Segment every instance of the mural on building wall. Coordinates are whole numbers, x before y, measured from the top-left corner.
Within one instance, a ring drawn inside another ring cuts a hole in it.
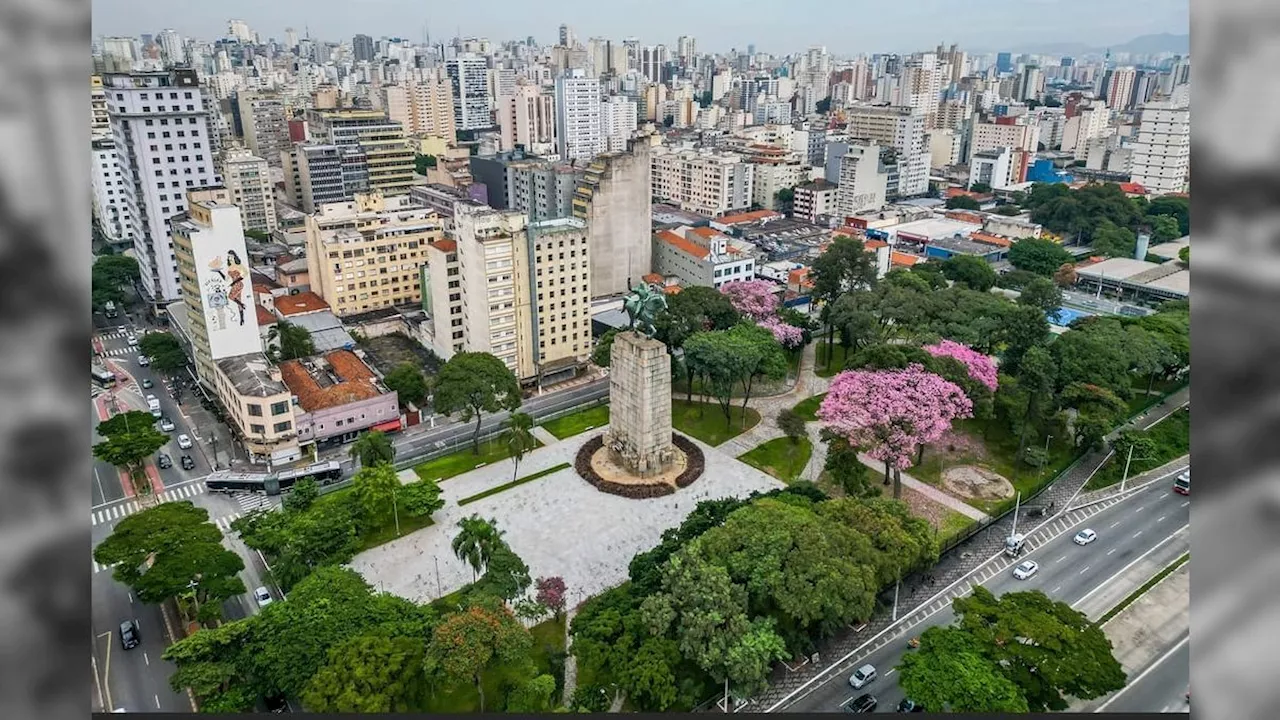
[[[259,352],[262,348],[254,302],[250,270],[237,210],[228,206],[213,209],[213,214],[217,215],[216,230],[192,234],[191,243],[210,352],[214,359]]]
[[[224,257],[219,254],[210,259],[208,266],[210,272],[205,282],[204,297],[208,325],[210,330],[223,330],[233,327],[245,326],[246,317],[245,267],[236,251],[230,249]]]

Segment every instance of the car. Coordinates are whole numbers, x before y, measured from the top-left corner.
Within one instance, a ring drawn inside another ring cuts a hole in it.
[[[253,595],[259,607],[264,607],[272,603],[273,599],[268,589],[264,586],[260,586],[254,590]]]
[[[195,463],[190,454],[183,454],[180,459],[181,467],[185,470],[193,470],[195,467]]]
[[[845,712],[854,713],[869,713],[874,712],[878,704],[877,698],[870,694],[863,694],[846,703],[843,707]]]
[[[128,345],[133,346],[138,345],[138,340],[136,336],[130,333],[127,337],[127,341]]]
[[[1013,575],[1016,579],[1025,580],[1033,576],[1038,570],[1038,565],[1035,561],[1027,560],[1018,565],[1013,571]]]
[[[1076,545],[1084,546],[1089,544],[1096,540],[1097,536],[1096,532],[1091,529],[1086,528],[1081,530],[1074,536],[1073,541]]]
[[[870,664],[866,664],[856,670],[849,678],[849,683],[854,689],[859,689],[868,684],[876,679],[877,675],[875,667]]]
[[[924,707],[919,703],[909,698],[905,698],[897,705],[897,712],[904,713],[915,713],[924,711]]]
[[[137,626],[135,622],[131,620],[126,620],[121,623],[120,628],[120,636],[123,649],[129,650],[140,645],[140,639]]]
[[[154,387],[154,384],[152,380],[148,378],[143,378],[140,384],[143,389],[150,389]]]
[[[193,444],[189,436],[185,434],[179,434],[177,438],[177,444],[182,449],[192,449]]]
[[[159,425],[162,431],[171,432],[175,430],[176,426],[170,418],[166,416],[162,416],[159,421]]]
[[[150,365],[150,361],[149,357],[145,355],[140,354],[136,357],[137,365],[145,367]]]
[[[164,453],[159,453],[157,457],[157,466],[161,469],[166,469],[171,468],[173,464],[170,456]]]

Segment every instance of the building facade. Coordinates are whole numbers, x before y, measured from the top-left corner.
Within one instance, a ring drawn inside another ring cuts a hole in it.
[[[273,187],[266,160],[246,149],[232,148],[223,154],[222,175],[225,185],[231,194],[231,200],[240,210],[244,230],[251,230],[269,233],[273,232],[277,226]]]
[[[611,153],[596,157],[586,169],[573,195],[573,216],[587,222],[591,250],[591,297],[621,295],[652,270],[651,215],[652,209],[650,147],[646,141],[634,141],[625,153]]]
[[[566,160],[588,160],[604,151],[607,145],[601,126],[601,85],[599,79],[588,77],[582,69],[563,72],[555,81],[556,118],[556,133],[559,157]]]
[[[287,118],[283,99],[272,93],[252,91],[240,91],[237,95],[236,101],[242,125],[245,145],[254,155],[268,160],[270,164],[280,165],[280,151],[288,147],[290,143]]]
[[[860,213],[879,209],[885,204],[889,187],[888,175],[881,167],[881,146],[874,143],[849,145],[841,157],[838,187],[836,194],[836,214],[843,219]]]
[[[794,189],[793,216],[816,224],[820,216],[836,214],[837,185],[828,182],[824,179],[820,179],[799,185]]]
[[[518,146],[531,153],[546,154],[557,146],[556,133],[555,98],[542,92],[535,84],[517,84],[511,95],[498,98],[498,118],[500,130],[500,149],[504,152],[512,151]]]
[[[847,136],[851,138],[871,140],[882,146],[893,146],[898,152],[898,195],[905,197],[919,196],[928,192],[930,154],[926,136],[925,117],[915,112],[913,108],[900,106],[857,106],[846,110],[847,125]]]
[[[450,142],[456,142],[456,130],[451,85],[448,77],[438,77],[386,86],[382,88],[384,106],[390,119],[401,124],[406,135],[438,137]]]
[[[754,168],[737,155],[709,151],[675,150],[665,147],[657,147],[651,153],[651,185],[653,198],[677,204],[681,209],[713,217],[748,209],[752,203],[753,194]]]
[[[1175,102],[1159,101],[1147,103],[1142,109],[1139,127],[1130,162],[1131,181],[1139,184],[1153,194],[1184,192],[1188,191],[1190,171],[1190,108]]]
[[[450,82],[455,126],[457,130],[473,130],[492,127],[491,108],[492,103],[489,88],[487,60],[483,57],[471,56],[465,56],[447,60],[445,64],[447,76]]]

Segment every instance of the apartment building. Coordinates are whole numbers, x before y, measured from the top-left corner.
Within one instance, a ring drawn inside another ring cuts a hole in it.
[[[407,193],[414,183],[415,151],[406,139],[401,124],[390,120],[381,110],[311,110],[308,114],[308,129],[315,142],[295,144],[282,156],[287,194],[295,206],[308,212],[314,212],[315,207],[326,202],[351,199],[357,193],[380,191],[388,195]],[[338,174],[332,173],[336,159]],[[342,194],[336,195],[340,181]]]
[[[531,222],[528,227],[529,240],[524,258],[524,269],[518,273],[532,278],[534,285],[527,319],[522,318],[534,336],[530,344],[532,373],[540,383],[549,383],[570,376],[587,363],[592,349],[589,232],[585,222],[577,218],[565,217]],[[518,374],[522,379],[530,375]]]
[[[995,190],[1004,189],[1020,181],[1018,159],[1026,154],[1010,147],[1001,147],[994,149],[981,151],[973,155],[970,162],[970,175],[967,188],[971,189],[975,183],[983,183]]]
[[[208,129],[198,77],[194,70],[176,69],[163,71],[144,71],[104,75],[103,84],[119,169],[124,212],[132,224],[135,255],[141,267],[140,284],[155,316],[161,314],[165,305],[180,298],[177,263],[170,234],[170,218],[186,210],[186,190],[220,183],[209,144]]]
[[[527,268],[527,218],[520,211],[494,210],[484,206],[460,204],[456,207],[454,232],[458,255],[459,280],[461,288],[463,341],[466,351],[491,353],[520,378],[532,376],[530,336],[520,331],[521,323],[517,315],[517,304],[522,302],[528,314],[529,276],[517,277],[517,266]]]
[[[962,155],[963,137],[953,129],[939,129],[929,132],[930,164],[931,168],[943,169],[960,163]]]
[[[425,336],[421,338],[425,345],[434,349],[441,358],[446,360],[466,348],[466,334],[464,326],[462,294],[458,245],[455,240],[446,238],[428,244],[426,251],[426,262],[422,270],[422,307],[427,316],[427,321],[424,325]],[[469,206],[474,203],[462,203]]]
[[[638,128],[638,107],[636,102],[630,98],[620,95],[613,95],[601,103],[601,131],[605,139],[605,152],[625,152],[630,141]]]
[[[729,237],[710,227],[693,228],[682,226],[674,229],[660,230],[653,235],[654,251],[654,272],[666,277],[677,277],[683,286],[700,286],[718,288],[725,283],[753,279],[756,273],[755,259],[732,245]]]
[[[650,160],[652,149],[646,140],[638,140],[629,144],[628,151],[597,156],[586,168],[575,190],[572,202],[573,216],[587,223],[591,249],[591,297],[615,296],[629,291],[631,284],[652,270],[651,221],[652,199],[651,182],[652,166]]]
[[[885,204],[889,190],[889,172],[882,166],[881,157],[883,148],[873,142],[864,144],[858,143],[849,143],[841,155],[838,186],[836,192],[835,211],[838,217],[845,218],[869,211],[878,210]]]
[[[488,205],[496,209],[511,209],[526,213],[531,219],[540,220],[572,216],[572,198],[583,172],[567,163],[527,156],[521,150],[484,156],[471,156],[469,160],[472,177],[487,188]]]
[[[291,205],[307,213],[314,213],[319,205],[341,201],[350,197],[343,178],[343,154],[338,147],[331,145],[319,145],[298,143],[282,153],[286,197]]]
[[[542,93],[538,86],[531,84],[516,84],[512,95],[499,97],[497,110],[500,132],[500,150],[506,153],[520,147],[527,152],[538,154],[549,154],[557,151],[556,132],[555,98]]]
[[[452,87],[448,77],[438,76],[381,87],[382,100],[389,119],[400,124],[407,135],[437,137],[442,138],[448,142],[456,142],[456,129],[452,95]]]
[[[298,444],[305,449],[312,445],[318,450],[324,450],[355,440],[361,432],[368,430],[387,432],[400,430],[401,424],[397,391],[388,389],[371,369],[350,350],[340,349],[307,358],[282,362],[279,367],[282,382],[296,400],[293,412]]]
[[[271,233],[276,229],[277,223],[274,199],[274,190],[266,160],[243,148],[232,148],[223,154],[222,167],[222,177],[231,197],[231,202],[240,209],[243,229]]]
[[[1001,121],[992,123],[974,123],[970,143],[970,156],[1005,147],[1024,150],[1032,153],[1036,152],[1039,144],[1040,128],[1039,124],[1022,118],[1001,118]]]
[[[445,61],[446,73],[450,83],[455,126],[457,130],[473,130],[492,127],[491,108],[492,104],[488,74],[487,60],[483,57],[468,55],[451,59]]]
[[[335,315],[343,317],[381,308],[422,302],[420,270],[426,259],[426,245],[443,238],[443,221],[437,213],[417,206],[408,195],[386,196],[377,191],[357,194],[353,200],[322,204],[306,218],[306,241],[309,281],[312,289],[330,305]]]
[[[132,243],[134,235],[133,228],[128,216],[122,172],[114,141],[110,135],[93,137],[91,141],[91,165],[92,215],[98,227],[108,241],[112,243]]]
[[[1141,185],[1153,194],[1162,194],[1187,191],[1190,171],[1190,110],[1185,104],[1172,101],[1152,101],[1143,107],[1130,165],[1131,181]]]
[[[794,190],[793,211],[793,217],[805,220],[811,223],[817,223],[820,216],[836,214],[837,185],[828,182],[824,179],[818,179],[813,181],[796,186]]]
[[[928,185],[930,154],[925,131],[925,117],[915,112],[913,108],[901,106],[858,106],[847,109],[845,113],[848,124],[846,131],[847,137],[873,141],[878,145],[894,147],[897,151],[898,165],[898,176],[897,195],[904,197],[923,195],[928,191]]]
[[[242,126],[245,145],[254,155],[268,160],[270,164],[280,166],[280,152],[290,144],[284,100],[273,93],[241,90],[237,93],[236,101]]]
[[[565,71],[555,80],[556,120],[556,135],[560,159],[569,160],[588,160],[605,151],[607,144],[601,128],[601,84],[597,78],[589,77],[580,69]]]
[[[652,196],[660,201],[673,203],[685,210],[713,217],[747,209],[751,206],[753,195],[754,167],[738,155],[704,150],[676,150],[663,146],[652,149],[651,158],[651,178]]]
[[[1087,158],[1090,140],[1103,137],[1111,133],[1109,123],[1111,111],[1106,104],[1096,103],[1091,106],[1078,112],[1073,116],[1067,119],[1064,125],[1060,149],[1065,152],[1073,152],[1076,160],[1083,160]]]

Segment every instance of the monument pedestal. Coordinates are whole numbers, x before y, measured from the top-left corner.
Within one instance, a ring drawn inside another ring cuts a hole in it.
[[[604,446],[610,450],[617,464],[640,477],[650,477],[664,472],[676,458],[676,451],[672,443],[670,360],[664,343],[631,331],[616,334],[611,350],[610,391],[610,428],[604,439]]]

